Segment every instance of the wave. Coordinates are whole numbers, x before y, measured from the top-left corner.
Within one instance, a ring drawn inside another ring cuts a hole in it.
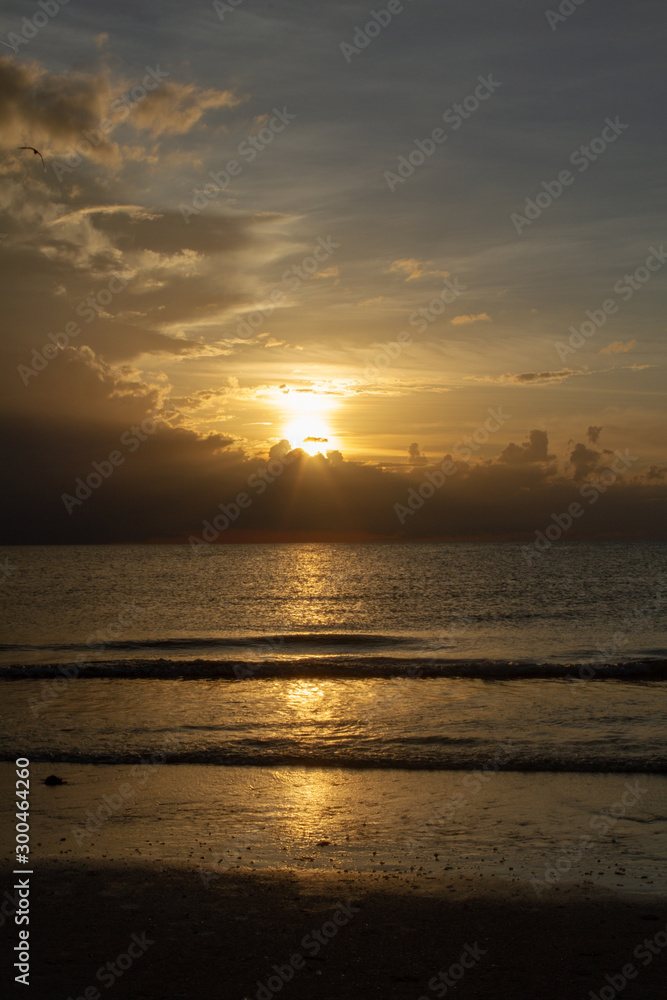
[[[113,640],[95,642],[39,645],[23,644],[18,645],[0,644],[0,652],[25,651],[83,651],[94,652],[99,649],[122,651],[165,649],[183,650],[204,648],[221,649],[233,647],[249,648],[256,647],[268,647],[272,650],[295,646],[325,647],[329,646],[392,647],[401,647],[422,642],[419,636],[391,635],[376,633],[358,633],[305,632],[289,634],[278,633],[270,635],[265,634],[212,637],[181,637],[157,639]]]
[[[259,661],[245,661],[193,659],[126,659],[89,662],[37,663],[21,665],[0,665],[0,680],[27,680],[63,677],[69,680],[95,678],[138,680],[143,679],[186,680],[214,679],[239,681],[300,678],[305,679],[361,679],[374,678],[397,679],[467,678],[494,681],[561,679],[576,682],[610,680],[632,682],[664,682],[667,678],[667,659],[659,658],[616,662],[555,663],[478,659],[426,659],[392,656],[331,656]]]
[[[480,749],[477,753],[465,752],[413,753],[343,750],[335,752],[328,748],[269,750],[258,749],[192,748],[165,752],[163,748],[148,747],[142,750],[131,751],[126,749],[115,751],[37,750],[27,753],[32,763],[66,763],[80,765],[126,765],[147,764],[267,767],[290,766],[321,768],[420,770],[425,771],[470,771],[481,768],[488,772],[489,749]],[[540,755],[528,751],[513,756],[511,762],[498,767],[497,771],[520,772],[586,773],[638,773],[667,774],[667,756],[656,754],[639,754],[615,755],[588,753],[567,754],[546,751]],[[16,753],[2,750],[0,761],[15,761]]]

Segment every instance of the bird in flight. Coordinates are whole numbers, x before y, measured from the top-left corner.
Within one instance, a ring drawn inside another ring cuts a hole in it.
[[[31,150],[34,154],[39,156],[42,161],[42,164],[45,170],[46,170],[44,159],[41,153],[36,148],[29,146],[22,146],[17,149],[27,150]]]

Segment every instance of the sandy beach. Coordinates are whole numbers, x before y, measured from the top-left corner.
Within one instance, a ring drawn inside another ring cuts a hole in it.
[[[269,1000],[278,995],[299,1000],[391,997],[400,1000],[433,1000],[437,997],[592,999],[663,1000],[667,950],[667,905],[662,828],[665,782],[663,776],[498,774],[446,827],[434,821],[429,801],[450,802],[466,775],[241,768],[154,767],[140,794],[123,803],[120,789],[132,789],[131,767],[54,765],[66,783],[51,788],[43,782],[54,766],[43,763],[34,768],[33,820],[35,835],[30,891],[30,994],[32,1000],[100,1000],[112,987],[114,997],[136,1000]],[[0,920],[8,982],[15,978],[7,959],[18,939],[11,888],[22,876],[5,871]],[[603,836],[593,838],[598,821],[633,781],[646,786],[646,795]],[[587,846],[575,852],[584,830]]]
[[[436,879],[418,885],[398,876],[342,875],[269,871],[221,875],[206,886],[197,871],[154,865],[50,863],[33,876],[38,890],[30,926],[34,960],[29,996],[36,1000],[83,997],[94,1000],[113,987],[113,997],[152,1000],[252,998],[262,1000],[278,995],[298,1000],[358,1000],[375,997],[415,1000],[449,995],[467,998],[577,1000],[594,994],[608,1000],[621,991],[625,1000],[664,1000],[665,954],[660,949],[667,923],[666,900],[655,895],[621,897],[562,884],[543,902],[526,888],[463,878],[445,885]],[[630,962],[636,973],[619,992],[606,979],[619,984]],[[7,922],[3,934],[11,933],[14,925]]]

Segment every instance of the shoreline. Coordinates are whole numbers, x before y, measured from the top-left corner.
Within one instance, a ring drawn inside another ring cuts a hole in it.
[[[133,859],[137,864],[187,866],[213,874],[260,871],[327,871],[338,876],[356,872],[398,884],[420,882],[447,885],[460,878],[496,880],[509,886],[527,886],[533,898],[543,900],[566,882],[576,881],[583,887],[604,887],[620,894],[667,892],[667,780],[663,775],[556,774],[495,771],[491,760],[486,771],[414,771],[329,768],[169,765],[163,752],[141,765],[33,764],[31,791],[31,858],[37,866],[48,862],[90,864]],[[50,788],[43,781],[53,772],[65,781]],[[0,773],[11,781],[12,767],[6,763]]]

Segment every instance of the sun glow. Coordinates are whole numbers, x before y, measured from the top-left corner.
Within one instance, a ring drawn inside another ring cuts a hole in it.
[[[293,448],[301,448],[312,457],[319,452],[324,453],[338,448],[338,443],[329,421],[329,413],[336,404],[334,398],[311,391],[290,390],[281,401],[284,407],[284,418],[285,422],[283,434]]]

